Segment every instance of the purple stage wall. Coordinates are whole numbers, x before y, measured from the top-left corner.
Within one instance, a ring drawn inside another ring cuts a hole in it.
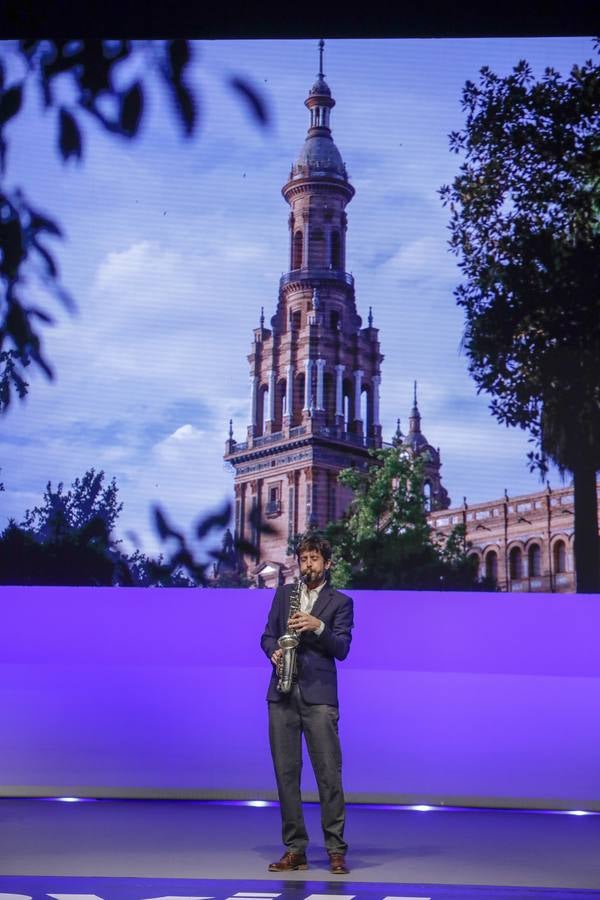
[[[266,690],[270,666],[258,645],[273,592],[263,590],[6,588],[0,589],[0,793],[5,795],[174,796],[268,798],[275,796],[266,732]],[[345,789],[350,800],[600,809],[600,653],[600,597],[580,595],[354,592],[356,627],[349,659],[338,665]],[[310,799],[315,785],[308,765],[303,780]]]

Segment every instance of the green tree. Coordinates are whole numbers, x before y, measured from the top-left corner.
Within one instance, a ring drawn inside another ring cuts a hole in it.
[[[416,589],[449,590],[479,588],[473,563],[468,559],[462,529],[456,528],[447,540],[436,539],[427,521],[423,492],[423,461],[404,446],[370,451],[374,462],[365,471],[353,468],[341,470],[338,481],[353,491],[354,499],[345,517],[340,521],[329,524],[323,532],[334,548],[335,565],[332,574],[332,583],[339,588]]]
[[[12,520],[0,537],[0,584],[45,585],[95,585],[132,584],[128,562],[111,533],[122,507],[118,500],[118,490],[115,479],[104,485],[104,472],[91,469],[75,480],[67,492],[61,482],[55,490],[49,481],[40,505],[26,511],[23,521],[19,526]]]
[[[477,388],[491,395],[491,413],[508,426],[517,426],[528,431],[535,448],[529,455],[531,466],[545,474],[548,458],[573,476],[575,503],[575,549],[578,592],[600,591],[600,566],[596,486],[600,458],[600,67],[590,59],[563,78],[551,67],[536,81],[527,62],[519,62],[508,77],[500,77],[484,66],[478,84],[467,82],[461,100],[467,119],[463,130],[450,134],[450,149],[465,156],[457,177],[439,193],[450,211],[451,249],[458,256],[464,279],[454,293],[458,304],[464,309],[466,320],[463,344]]]
[[[108,534],[112,532],[123,506],[118,500],[118,488],[114,477],[106,486],[104,483],[105,475],[104,471],[97,472],[93,468],[85,472],[82,478],[76,478],[69,490],[65,491],[61,481],[55,491],[50,480],[47,484],[43,497],[42,504],[26,511],[21,527],[41,541],[59,538],[69,533],[83,528],[98,519],[103,523]]]
[[[200,576],[199,582],[184,571],[179,560],[166,562],[161,555],[155,559],[137,550],[132,555],[126,555],[113,532],[123,505],[118,498],[118,487],[115,479],[105,483],[105,473],[92,468],[74,481],[67,491],[61,482],[55,488],[48,482],[40,505],[26,511],[23,521],[18,525],[12,520],[0,537],[0,584],[46,585],[131,586],[196,586],[201,580],[203,569],[197,565],[193,573]]]

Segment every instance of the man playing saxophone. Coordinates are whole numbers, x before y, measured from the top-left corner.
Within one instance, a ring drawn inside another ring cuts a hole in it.
[[[330,586],[331,547],[326,540],[313,536],[303,540],[297,548],[300,581],[277,589],[261,641],[261,647],[274,666],[267,694],[269,714],[269,737],[277,784],[282,822],[282,834],[285,851],[281,859],[269,865],[269,871],[278,872],[308,868],[306,857],[308,838],[302,810],[300,784],[302,757],[301,739],[304,735],[318,786],[325,846],[329,855],[331,872],[345,875],[348,871],[345,860],[347,845],[344,839],[345,806],[341,775],[341,753],[338,732],[339,711],[338,706],[336,659],[344,660],[349,652],[353,622],[353,604],[351,599]],[[282,678],[282,671],[288,672],[290,663],[293,667],[290,678]]]

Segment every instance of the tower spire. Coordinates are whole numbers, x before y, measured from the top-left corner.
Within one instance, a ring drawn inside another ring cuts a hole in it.
[[[417,403],[417,381],[415,380],[413,384],[413,405],[410,417],[409,418],[409,430],[411,434],[415,434],[420,433],[420,425],[421,417]]]
[[[319,41],[319,67],[318,78],[324,78],[323,65],[323,59],[324,45],[325,43],[322,37]]]

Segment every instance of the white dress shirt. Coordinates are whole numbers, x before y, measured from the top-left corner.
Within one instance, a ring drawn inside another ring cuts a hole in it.
[[[312,609],[318,598],[321,591],[328,582],[324,581],[315,588],[309,590],[306,584],[302,584],[300,599],[300,603],[301,611],[306,613],[311,614]],[[319,626],[314,632],[315,636],[320,636],[324,630],[325,624],[321,621]]]

